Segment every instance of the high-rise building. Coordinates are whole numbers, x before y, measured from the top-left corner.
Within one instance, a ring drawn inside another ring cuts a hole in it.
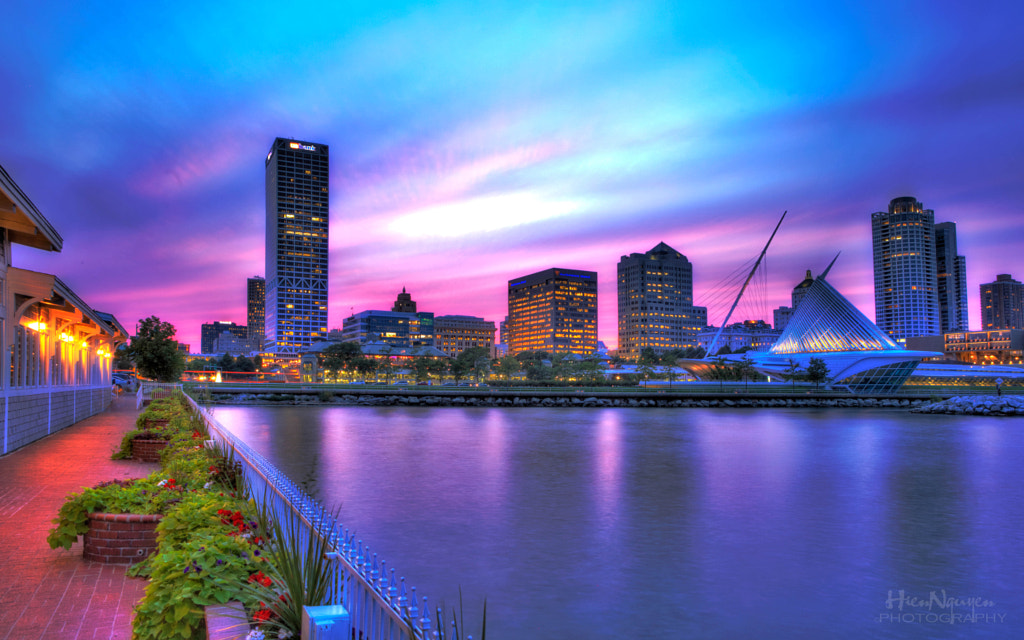
[[[487,349],[489,353],[494,349],[495,323],[478,317],[461,315],[436,316],[434,320],[435,342],[435,347],[451,357],[456,357],[465,350],[475,347],[482,347]]]
[[[572,353],[582,355],[591,355],[597,348],[597,272],[553,268],[508,281],[509,320],[507,325],[509,334],[507,341],[509,354],[514,355],[521,352],[542,350],[551,353]]]
[[[659,354],[669,350],[698,346],[697,335],[706,327],[706,314],[695,313],[693,302],[692,265],[683,254],[662,242],[646,253],[635,253],[621,257],[617,270],[618,282],[618,355],[625,359],[638,359],[645,348],[650,348]]]
[[[791,306],[782,306],[773,310],[773,322],[775,330],[784,330],[793,316],[800,302],[806,294],[808,290],[813,283],[813,277],[811,271],[807,270],[804,280],[797,284],[791,292]]]
[[[266,259],[265,350],[278,355],[298,354],[304,347],[326,339],[328,328],[329,149],[328,145],[276,138],[266,158]]]
[[[1024,284],[1015,280],[1008,274],[999,274],[994,282],[980,285],[981,295],[981,310],[982,328],[986,330],[1009,329],[1024,329]]]
[[[253,350],[262,350],[264,346],[265,326],[265,304],[266,282],[264,278],[259,276],[255,276],[247,279],[247,319],[248,339]]]
[[[968,331],[968,311],[965,256],[958,255],[956,231],[956,224],[952,222],[944,222],[935,224],[936,265],[937,275],[937,292],[939,303],[941,333]]]
[[[248,327],[231,322],[220,321],[216,321],[212,323],[205,323],[201,325],[201,353],[208,354],[223,353],[217,350],[217,340],[224,333],[228,333],[237,339],[243,341],[248,340]]]
[[[934,210],[926,209],[914,197],[902,197],[891,200],[888,211],[872,213],[872,231],[876,325],[903,346],[907,338],[941,333],[936,271]]]
[[[795,286],[791,293],[791,304],[794,311],[797,309],[800,303],[806,295],[814,280],[811,270],[807,269],[804,280],[803,280]]]

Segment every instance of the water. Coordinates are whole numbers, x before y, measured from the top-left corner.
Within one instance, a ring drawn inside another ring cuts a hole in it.
[[[341,521],[424,594],[456,607],[461,586],[469,629],[479,639],[480,604],[486,595],[490,640],[534,639],[719,638],[1024,638],[1024,419],[930,416],[880,410],[505,409],[381,407],[217,407],[214,416],[327,504],[340,506]],[[976,598],[975,605],[950,605],[949,598]]]

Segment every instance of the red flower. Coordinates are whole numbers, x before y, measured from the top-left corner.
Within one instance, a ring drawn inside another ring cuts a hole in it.
[[[253,617],[255,621],[260,622],[266,622],[271,617],[272,613],[269,609],[261,609],[255,613]]]

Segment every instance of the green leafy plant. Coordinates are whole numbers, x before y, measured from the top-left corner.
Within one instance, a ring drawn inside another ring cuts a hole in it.
[[[327,604],[334,572],[327,554],[331,550],[327,541],[334,533],[333,527],[320,535],[303,535],[304,524],[290,508],[276,518],[265,495],[255,511],[259,529],[267,534],[265,579],[258,579],[248,583],[243,591],[249,600],[258,602],[260,606],[252,614],[257,625],[286,630],[298,638],[301,627],[303,606],[319,606]]]
[[[197,523],[191,520],[197,514],[192,514],[173,526],[188,522],[188,529],[161,541],[158,554],[150,560],[150,581],[144,597],[136,607],[132,636],[137,640],[189,639],[200,635],[204,627],[204,606],[240,599],[246,604],[245,594],[240,591],[249,576],[267,566],[255,546],[242,537],[228,535],[231,529],[219,523]]]

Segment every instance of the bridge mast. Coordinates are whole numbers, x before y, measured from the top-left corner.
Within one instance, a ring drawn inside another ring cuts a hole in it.
[[[708,349],[704,359],[708,359],[715,354],[714,348],[716,347],[720,337],[747,287],[764,257],[771,243],[783,221],[788,210],[783,213],[776,226],[741,288],[737,296]]]

